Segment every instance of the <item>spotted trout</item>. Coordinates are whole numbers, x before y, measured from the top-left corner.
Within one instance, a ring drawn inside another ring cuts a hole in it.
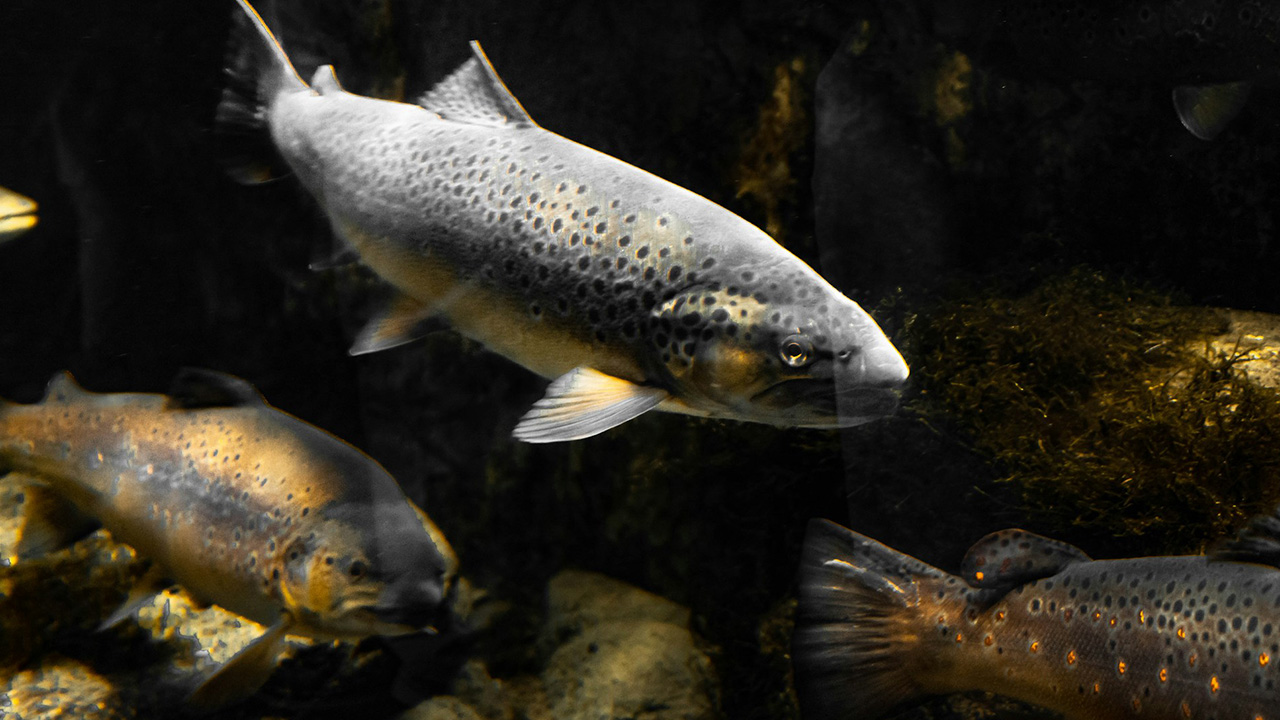
[[[374,635],[398,635],[428,629],[441,614],[457,562],[448,544],[427,515],[407,499],[396,482],[376,461],[341,440],[267,404],[252,386],[237,378],[208,371],[186,370],[177,377],[170,394],[95,394],[79,388],[69,374],[54,378],[42,403],[27,405],[0,402],[0,470],[17,470],[43,479],[52,493],[152,562],[151,569],[113,620],[126,618],[133,606],[174,580],[202,603],[213,603],[270,628],[234,657],[196,689],[192,699],[199,706],[218,706],[252,693],[269,675],[287,634],[348,641]],[[59,519],[55,527],[42,516],[28,516],[16,561],[69,540],[67,527],[90,527]]]
[[[1001,531],[979,541],[964,558],[960,577],[942,571],[826,520],[812,520],[804,546],[793,652],[797,689],[806,718],[876,718],[899,704],[931,694],[981,690],[1016,698],[1079,720],[1134,718],[1220,720],[1272,720],[1280,716],[1280,568],[1280,519],[1268,518],[1230,547],[1215,555],[1092,560],[1074,546],[1019,530]]]
[[[262,20],[241,0],[243,16],[228,71],[232,83],[219,108],[219,124],[228,136],[267,132],[278,154],[322,207],[350,252],[393,286],[400,297],[358,337],[353,354],[408,343],[438,321],[554,382],[514,430],[515,437],[531,442],[565,441],[594,435],[653,409],[787,426],[831,428],[855,425],[892,412],[909,369],[870,315],[756,227],[695,193],[537,126],[505,86],[475,42],[472,58],[413,104],[372,99],[345,92],[328,64],[304,83]],[[270,176],[265,167],[243,157],[236,177],[253,182]]]

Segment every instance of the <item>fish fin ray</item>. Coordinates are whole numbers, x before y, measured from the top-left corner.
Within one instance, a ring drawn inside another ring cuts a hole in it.
[[[171,385],[166,406],[169,409],[180,409],[185,410],[215,407],[233,407],[265,404],[265,400],[255,387],[247,381],[229,374],[207,369],[186,367],[180,370]]]
[[[447,328],[447,322],[429,306],[405,294],[399,294],[376,316],[365,325],[349,351],[350,355],[360,355],[388,349],[409,343],[433,332]]]
[[[143,575],[136,580],[130,589],[127,596],[112,613],[99,624],[98,629],[100,631],[108,629],[117,625],[131,617],[155,596],[174,584],[166,571],[157,564],[153,562]]]
[[[450,121],[499,127],[522,128],[533,128],[537,125],[499,77],[478,42],[472,40],[471,47],[473,56],[417,100],[418,104]]]
[[[311,271],[319,271],[349,266],[360,262],[360,257],[358,252],[352,247],[346,246],[337,249],[326,257],[319,258],[310,262],[308,266]]]
[[[1173,104],[1180,120],[1186,129],[1199,139],[1212,140],[1240,113],[1248,99],[1253,84],[1247,81],[1211,85],[1177,87],[1172,91]]]
[[[810,520],[802,551],[798,583],[798,604],[792,648],[797,693],[803,717],[824,718],[845,717],[851,707],[867,717],[877,717],[891,708],[922,693],[915,679],[920,670],[916,657],[925,617],[915,617],[918,594],[916,579],[921,576],[946,577],[945,573],[866,537],[826,520]]]
[[[236,0],[241,8],[234,15],[232,39],[225,64],[226,84],[215,115],[216,140],[225,171],[242,185],[263,183],[288,174],[288,167],[270,139],[268,109],[280,92],[308,90],[307,86],[299,76],[279,43],[258,13],[245,0]]]
[[[520,420],[513,432],[514,438],[532,443],[543,443],[573,440],[589,437],[621,424],[655,408],[670,395],[660,388],[642,386],[586,367],[578,367],[552,382],[544,395]]]
[[[968,551],[961,564],[961,575],[969,585],[976,588],[1009,590],[1032,581],[1055,575],[1071,564],[1092,560],[1087,554],[1070,544],[1018,529],[1009,529],[992,533],[977,541]]]
[[[189,705],[198,710],[213,710],[244,700],[258,690],[269,678],[275,669],[277,656],[285,647],[287,630],[291,627],[288,617],[284,616],[269,628],[264,634],[253,641],[200,683],[187,699]]]
[[[81,387],[70,372],[64,370],[55,374],[48,382],[42,404],[59,404],[71,402],[90,393]]]
[[[23,521],[12,554],[12,560],[20,561],[42,557],[56,551],[70,546],[98,529],[101,523],[79,510],[75,504],[45,483],[33,478],[26,481],[14,495],[21,494]],[[8,479],[12,483],[18,476],[11,475]]]

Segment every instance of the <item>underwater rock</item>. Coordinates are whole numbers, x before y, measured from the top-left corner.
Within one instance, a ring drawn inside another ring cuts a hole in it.
[[[429,699],[401,716],[401,720],[482,720],[483,716],[478,713],[463,701],[453,696],[442,696]]]
[[[718,685],[710,659],[697,645],[697,640],[688,627],[689,611],[675,603],[600,575],[566,570],[552,579],[548,592],[549,609],[548,628],[565,639],[555,651],[542,675],[554,717],[591,719],[616,718],[708,718],[716,716]]]
[[[83,720],[121,720],[134,717],[133,713],[124,708],[110,682],[79,661],[55,656],[46,659],[38,668],[17,673],[6,683],[0,696],[0,717],[22,720],[50,717],[74,717]]]
[[[1240,371],[1251,380],[1264,387],[1280,388],[1280,316],[1261,312],[1237,310],[1223,310],[1229,326],[1223,333],[1209,338],[1200,346],[1208,358],[1223,356],[1235,358],[1232,367]],[[1191,350],[1196,350],[1194,342]]]

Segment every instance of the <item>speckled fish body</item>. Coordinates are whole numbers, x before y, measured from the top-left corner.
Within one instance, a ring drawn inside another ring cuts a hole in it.
[[[453,553],[432,522],[404,496],[392,477],[368,456],[325,432],[266,404],[247,384],[228,376],[188,372],[175,383],[175,396],[144,394],[96,394],[83,391],[67,376],[55,379],[44,402],[31,405],[4,404],[0,409],[0,466],[44,477],[56,492],[161,568],[165,576],[182,584],[193,596],[269,626],[287,616],[290,632],[328,638],[351,638],[413,631],[428,625],[441,605]]]
[[[1096,4],[1051,0],[1030,2],[1021,0],[955,0],[943,4],[942,29],[970,36],[990,56],[999,58],[1007,48],[1014,52],[1009,66],[1067,79],[1094,79],[1111,82],[1156,83],[1177,88],[1173,95],[1175,107],[1188,130],[1207,140],[1216,135],[1243,106],[1252,84],[1280,85],[1280,5],[1252,0],[1164,0],[1157,2],[1130,0]]]
[[[564,378],[583,368],[617,381],[610,388],[648,393],[647,406],[617,422],[654,407],[670,411],[787,425],[833,427],[855,424],[892,411],[908,368],[870,316],[756,227],[725,209],[685,189],[537,126],[505,88],[476,46],[474,57],[414,105],[378,100],[344,92],[325,65],[307,86],[298,79],[277,46],[269,49],[276,79],[259,78],[260,116],[278,149],[360,259],[404,294],[401,301],[357,342],[356,353],[412,340],[416,321],[443,316],[454,329],[547,378]],[[224,99],[224,120],[248,115]],[[257,39],[271,37],[261,24]],[[551,393],[573,387],[569,379]]]
[[[894,706],[923,695],[979,690],[1010,696],[1081,720],[1132,718],[1254,720],[1280,717],[1277,660],[1280,655],[1280,571],[1274,566],[1192,556],[1093,561],[1073,547],[1021,531],[1000,532],[981,541],[966,558],[964,577],[953,576],[826,521],[813,521],[806,544],[794,647],[797,683],[806,717],[877,717]]]

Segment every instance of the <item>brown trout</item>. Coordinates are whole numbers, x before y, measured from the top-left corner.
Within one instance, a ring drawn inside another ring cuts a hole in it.
[[[153,563],[148,575],[111,622],[127,616],[131,605],[175,581],[201,602],[215,604],[269,627],[269,631],[230,660],[196,690],[193,700],[199,705],[219,705],[250,694],[268,678],[287,633],[322,639],[353,640],[373,635],[398,635],[427,629],[441,615],[457,563],[450,547],[429,517],[407,499],[394,479],[374,460],[339,439],[267,404],[249,383],[211,371],[184,370],[169,395],[88,393],[67,374],[53,379],[43,402],[27,406],[0,401],[0,469],[21,471],[44,479],[52,492]],[[58,526],[29,515],[17,559],[71,540],[69,528],[87,529],[58,516],[52,503],[45,503]]]
[[[1160,84],[1171,88],[1175,111],[1186,129],[1201,139],[1213,139],[1241,111],[1254,85],[1280,85],[1280,5],[1254,0],[1122,0],[1094,4],[1060,0],[944,0],[935,7],[940,31],[966,36],[985,57],[1004,58],[1008,66],[1071,79],[1093,79],[1109,82]]]
[[[0,243],[14,239],[28,231],[37,224],[38,220],[36,213],[37,207],[36,202],[22,195],[0,186]]]
[[[980,690],[1010,696],[1080,720],[1132,718],[1223,720],[1273,720],[1280,717],[1280,568],[1280,521],[1268,518],[1228,549],[1216,555],[1153,557],[1094,561],[1073,546],[1019,530],[997,532],[977,542],[962,563],[962,577],[949,574],[828,521],[812,520],[804,546],[793,651],[797,688],[806,718],[876,718],[897,705],[925,695]]]
[[[345,93],[328,64],[304,84],[264,23],[243,0],[238,49],[228,66],[231,85],[218,109],[219,125],[228,136],[268,131],[274,148],[327,213],[337,234],[361,261],[396,288],[400,298],[365,329],[351,352],[369,352],[409,342],[438,321],[554,382],[514,431],[517,438],[536,443],[589,437],[653,409],[787,426],[845,428],[893,412],[909,370],[870,315],[755,226],[701,196],[537,126],[506,88],[475,42],[472,58],[413,105]],[[249,182],[269,177],[263,168],[244,159],[238,177]]]

